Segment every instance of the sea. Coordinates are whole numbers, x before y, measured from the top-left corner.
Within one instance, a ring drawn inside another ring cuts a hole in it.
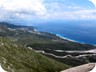
[[[36,28],[36,30],[45,32],[49,32],[57,35],[66,39],[73,41],[84,43],[89,44],[96,45],[96,21],[92,21],[94,20],[90,21],[91,20],[84,21],[62,21],[58,20],[60,21],[53,21],[38,23],[32,25]]]

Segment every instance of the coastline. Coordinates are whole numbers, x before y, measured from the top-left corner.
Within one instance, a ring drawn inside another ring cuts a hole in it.
[[[57,36],[63,39],[73,42],[84,44],[88,44],[83,42],[82,42],[70,39],[62,36],[58,34],[54,34]]]
[[[91,45],[96,46],[95,44],[86,43],[74,40],[64,37],[58,34],[55,34],[57,36],[63,39],[73,42],[84,44],[88,44]],[[55,33],[51,33],[53,34]]]
[[[63,39],[73,42],[84,44],[88,44],[91,45],[96,46],[95,44],[93,44],[82,42],[70,39],[59,34],[57,34],[53,32],[43,31],[39,31],[38,29],[34,28],[34,31],[39,32],[47,32],[55,35]]]

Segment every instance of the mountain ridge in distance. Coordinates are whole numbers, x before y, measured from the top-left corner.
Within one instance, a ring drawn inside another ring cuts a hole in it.
[[[17,71],[17,69],[20,69],[20,72],[25,72],[23,71],[28,72],[26,68],[27,68],[28,66],[29,72],[30,72],[30,70],[34,72],[35,72],[36,69],[36,72],[42,72],[44,67],[44,72],[48,72],[52,71],[53,72],[58,72],[65,69],[70,67],[72,66],[76,66],[87,63],[91,62],[96,61],[96,55],[93,55],[93,53],[87,53],[88,56],[85,56],[86,53],[69,53],[65,51],[73,50],[72,51],[76,50],[79,51],[83,51],[87,50],[96,49],[96,47],[92,45],[87,44],[83,44],[69,41],[65,39],[63,39],[59,37],[54,34],[49,33],[45,32],[41,32],[37,31],[34,30],[34,27],[26,26],[13,25],[9,23],[3,22],[1,22],[0,25],[0,32],[1,44],[2,46],[2,41],[4,41],[4,47],[5,48],[1,47],[2,50],[0,50],[1,52],[1,57],[2,55],[5,56],[8,60],[9,64],[7,65],[10,65],[10,61],[14,64],[14,62],[18,62],[16,63],[15,68],[13,64],[13,68]],[[47,52],[47,55],[45,54],[42,55],[42,53],[37,53],[35,52],[39,50],[44,51],[45,51],[46,54]],[[57,58],[51,55],[53,54],[57,56],[59,55],[60,56],[66,56],[66,58]],[[36,66],[32,66],[30,65],[31,63],[31,61],[32,59],[35,65],[35,63],[38,65]],[[75,55],[80,56],[78,55],[82,55],[85,57],[79,57],[77,58],[73,56]],[[55,63],[53,59],[51,62],[50,57],[51,58],[57,60]],[[58,52],[58,50],[62,50],[65,52]],[[43,63],[42,56],[45,55],[44,57],[44,61]],[[7,69],[5,68],[6,64],[5,63],[5,67],[3,64],[2,66],[4,66],[3,68]],[[8,55],[9,53],[9,57],[6,57],[7,53]],[[40,60],[41,58],[41,60],[39,63],[38,56]],[[25,63],[20,63],[22,62],[24,58],[24,62]],[[36,62],[35,62],[34,61],[35,58],[36,56]],[[46,64],[48,63],[48,65],[46,68]],[[29,58],[32,56],[33,56],[33,58]],[[22,67],[22,68],[19,68],[21,65]],[[34,57],[34,54],[37,55]],[[10,60],[12,58],[13,61]],[[28,62],[29,60],[30,62],[30,64]],[[38,67],[39,66],[40,66],[39,70]],[[23,67],[24,69],[25,67],[25,69],[22,70]],[[19,53],[20,55],[16,54]],[[17,61],[16,59],[18,59],[19,60]],[[30,49],[28,48],[29,46],[30,48]],[[2,53],[6,53],[6,55],[5,54]],[[50,55],[48,55],[49,52]],[[13,56],[10,55],[13,54]],[[18,61],[19,61],[21,61],[19,63]],[[20,47],[20,51],[19,49]],[[68,54],[68,58],[67,56]],[[19,59],[18,58],[19,55]],[[25,57],[23,58],[21,57]],[[49,58],[47,58],[48,56]],[[49,59],[50,61],[48,61]],[[18,65],[20,64],[20,66]],[[58,61],[60,62],[57,62]],[[63,63],[60,63],[61,62]]]

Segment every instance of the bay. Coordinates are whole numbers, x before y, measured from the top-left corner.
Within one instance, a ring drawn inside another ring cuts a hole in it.
[[[39,31],[48,32],[56,34],[60,36],[68,39],[71,40],[78,42],[90,44],[96,45],[96,21],[49,21],[51,22],[47,22],[35,24],[32,25]]]

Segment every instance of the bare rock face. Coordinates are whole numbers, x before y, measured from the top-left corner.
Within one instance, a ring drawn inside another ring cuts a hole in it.
[[[93,72],[91,70],[95,67],[95,63],[90,63],[88,64],[87,64],[75,67],[62,71],[60,72]]]

